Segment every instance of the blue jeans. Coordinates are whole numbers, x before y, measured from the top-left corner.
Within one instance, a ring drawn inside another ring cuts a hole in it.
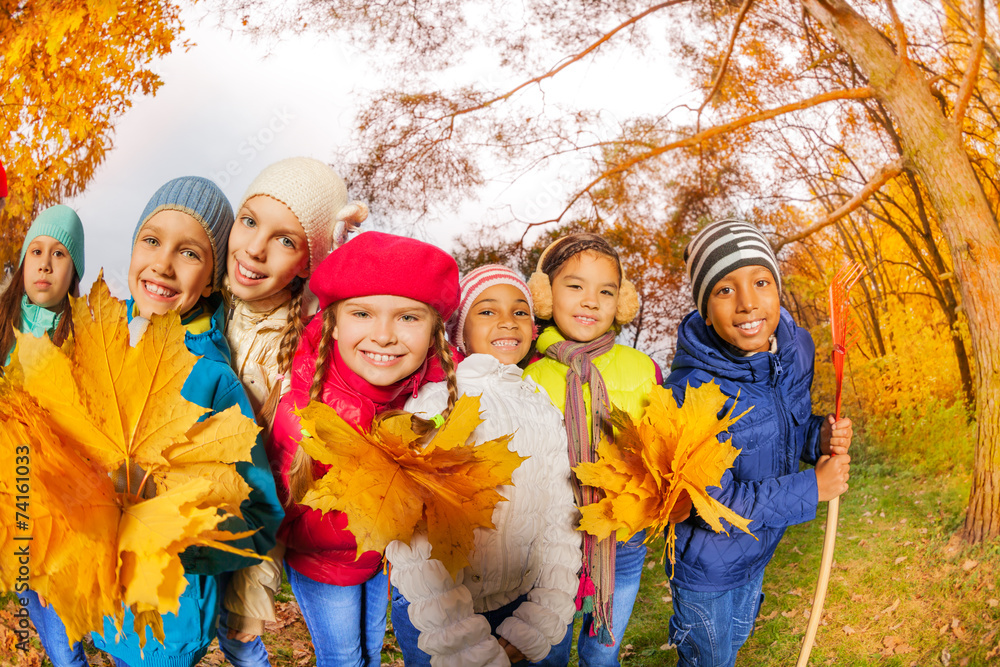
[[[380,667],[381,653],[386,628],[388,577],[380,571],[366,582],[353,586],[339,586],[317,582],[286,565],[288,580],[309,630],[316,655],[316,667]]]
[[[228,638],[228,627],[226,623],[228,613],[223,604],[227,588],[232,577],[232,572],[226,572],[218,575],[219,605],[219,618],[217,630],[217,637],[219,645],[227,661],[236,667],[270,667],[269,656],[261,637],[257,637],[253,640],[245,643],[238,640]]]
[[[18,596],[27,599],[27,607],[30,620],[34,625],[41,641],[43,647],[54,667],[87,667],[88,663],[81,642],[76,642],[70,646],[64,624],[51,606],[42,607],[38,595],[34,592],[29,590]]]
[[[246,643],[237,640],[228,638],[228,628],[225,623],[228,613],[220,604],[220,613],[217,634],[219,646],[228,662],[237,667],[270,667],[268,652],[260,636]]]
[[[577,645],[580,667],[619,667],[618,657],[622,642],[639,589],[647,548],[643,543],[646,535],[643,530],[625,542],[618,542],[616,548],[615,579],[611,627],[615,641],[614,645],[606,646],[599,642],[596,636],[591,636],[592,614],[584,614]],[[570,624],[566,636],[560,644],[555,646],[542,664],[553,667],[564,667],[569,664],[570,654],[573,637],[573,625]]]
[[[408,615],[409,601],[408,602],[394,585],[392,591],[392,622],[395,635],[404,659],[405,667],[430,667],[430,656],[418,648],[419,630],[413,626]],[[527,595],[523,595],[499,609],[480,614],[489,622],[492,634],[496,636],[499,625],[506,619],[512,616],[515,610],[527,599]],[[537,663],[522,662],[517,665],[548,665],[547,658]]]
[[[733,667],[738,651],[753,633],[755,621],[763,601],[762,584],[764,575],[763,570],[759,575],[739,588],[725,591],[702,592],[681,588],[671,582],[674,612],[669,623],[669,641],[676,645],[678,653],[678,667]]]

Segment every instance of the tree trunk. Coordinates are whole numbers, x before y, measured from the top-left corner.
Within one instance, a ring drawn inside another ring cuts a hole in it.
[[[969,326],[976,365],[976,414],[978,430],[971,494],[964,527],[964,537],[973,543],[1000,535],[1000,320],[1000,233],[963,145],[960,129],[944,116],[926,80],[903,54],[897,55],[887,40],[843,0],[800,0],[805,9],[827,29],[868,78],[872,88],[891,113],[899,130],[908,166],[918,173],[938,214],[941,228],[949,246]]]

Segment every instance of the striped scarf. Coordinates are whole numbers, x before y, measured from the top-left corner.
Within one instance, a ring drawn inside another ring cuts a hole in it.
[[[615,333],[611,331],[590,342],[559,341],[545,349],[545,355],[567,366],[566,384],[565,423],[571,467],[598,460],[596,450],[610,416],[610,401],[603,378],[593,363],[594,359],[611,351],[615,343]],[[585,531],[583,546],[583,566],[576,608],[585,612],[589,611],[586,597],[593,596],[593,619],[591,634],[607,646],[614,643],[611,624],[614,583],[616,543],[614,533],[602,541]],[[603,495],[600,489],[581,484],[574,474],[572,481],[577,504],[582,507],[599,501]],[[591,404],[590,408],[591,432],[587,430],[587,410],[583,392],[583,384],[590,384]]]

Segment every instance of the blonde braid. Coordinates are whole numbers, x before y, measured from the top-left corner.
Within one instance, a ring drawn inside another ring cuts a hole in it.
[[[315,401],[319,399],[333,346],[332,332],[335,325],[335,315],[333,307],[327,307],[322,314],[322,328],[316,361],[313,379],[310,389],[310,400]],[[289,497],[289,503],[298,503],[309,489],[313,479],[311,458],[300,445],[296,452],[288,473]]]
[[[278,372],[282,374],[287,373],[291,368],[292,361],[300,339],[305,327],[303,315],[304,289],[304,282],[298,280],[298,285],[292,288],[292,296],[289,303],[288,321],[281,333],[279,347],[277,355]]]
[[[278,374],[283,375],[290,372],[292,361],[300,339],[304,326],[302,315],[302,306],[304,289],[301,281],[297,288],[293,288],[292,296],[290,302],[287,322],[280,335],[277,358],[278,368]],[[272,387],[259,411],[258,420],[265,429],[266,437],[269,437],[276,410],[281,397],[284,381],[279,380]]]
[[[434,333],[437,358],[447,377],[448,399],[447,408],[440,414],[447,420],[458,399],[457,377],[454,359],[446,335],[444,323],[439,316],[437,320]]]
[[[322,328],[312,383],[310,389],[310,400],[319,400],[323,382],[327,371],[331,353],[333,348],[333,332],[336,322],[334,308],[328,307],[322,312]]]

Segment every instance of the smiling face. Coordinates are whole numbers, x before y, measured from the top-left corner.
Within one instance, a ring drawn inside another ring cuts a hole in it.
[[[571,257],[558,270],[552,278],[553,319],[557,327],[567,339],[583,342],[594,340],[610,330],[613,325],[618,306],[620,283],[620,277],[617,264],[611,257],[592,251],[585,251]]]
[[[227,267],[230,287],[233,295],[245,301],[251,302],[269,297],[283,289],[297,276],[303,278],[308,277],[309,250],[305,231],[295,215],[284,203],[265,195],[250,198],[239,211],[229,237]]]
[[[483,291],[469,308],[463,329],[463,336],[468,352],[488,354],[505,364],[517,364],[528,354],[533,336],[533,321],[527,300],[520,290],[510,284],[497,284]]]
[[[75,268],[68,250],[62,243],[49,236],[38,236],[28,245],[23,262],[24,290],[30,301],[43,308],[49,309],[59,304],[67,294],[75,274]]]
[[[162,210],[151,217],[138,232],[130,263],[128,281],[130,290],[140,315],[147,318],[154,314],[163,314],[171,310],[177,310],[183,316],[197,304],[200,298],[209,296],[213,290],[214,267],[211,243],[205,230],[193,216],[174,210]]]
[[[705,320],[723,340],[746,352],[760,352],[770,350],[770,337],[777,327],[780,317],[780,297],[775,280],[770,270],[762,266],[744,266],[729,273],[715,284],[708,300]]]
[[[347,299],[336,304],[336,324],[333,333],[341,357],[350,370],[374,386],[388,386],[406,378],[422,366],[428,353],[437,317],[429,306],[413,299],[390,295],[377,295]]]

